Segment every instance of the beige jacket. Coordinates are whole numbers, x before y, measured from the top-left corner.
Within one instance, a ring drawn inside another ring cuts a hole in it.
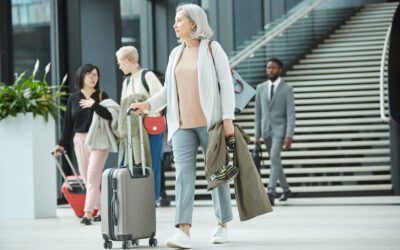
[[[111,99],[106,99],[100,102],[100,104],[108,109],[112,116],[112,120],[111,122],[101,117],[95,112],[94,112],[91,125],[88,132],[85,142],[89,149],[107,150],[110,152],[117,152],[118,150],[117,142],[118,132],[118,120],[120,109],[119,105],[115,101]]]
[[[234,166],[239,167],[239,173],[235,179],[234,183],[236,200],[240,219],[242,221],[248,220],[260,215],[267,213],[272,212],[272,208],[262,181],[256,168],[248,148],[246,139],[249,140],[248,136],[245,133],[238,125],[235,125],[236,153],[234,153],[233,162]],[[208,149],[206,155],[206,176],[208,181],[210,176],[221,168],[226,162],[227,150],[222,122],[216,125],[209,133],[209,140]]]

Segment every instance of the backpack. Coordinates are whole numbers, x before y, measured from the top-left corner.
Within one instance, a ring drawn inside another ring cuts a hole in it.
[[[141,76],[141,80],[144,87],[148,93],[150,93],[149,91],[149,87],[145,78],[146,73],[150,71],[151,70],[145,69],[142,72]],[[153,72],[157,77],[160,81],[163,86],[164,83],[164,77],[161,73],[157,71],[153,71]]]
[[[143,85],[147,92],[148,93],[150,94],[149,89],[149,87],[145,78],[146,73],[150,71],[151,70],[145,69],[143,69],[141,76],[141,80]],[[165,77],[164,76],[161,72],[157,71],[153,70],[155,71],[152,71],[157,77],[163,86]],[[166,108],[164,108],[161,112],[162,116],[165,116],[166,114]]]
[[[150,95],[149,88],[149,87],[145,78],[146,73],[150,71],[151,70],[145,69],[143,69],[141,76],[141,80],[144,87],[148,94],[149,93]],[[158,71],[154,70],[155,71],[152,71],[157,77],[163,86],[164,82],[164,77],[162,73]],[[128,81],[126,82],[129,83],[132,76],[130,75],[126,78],[124,78]]]

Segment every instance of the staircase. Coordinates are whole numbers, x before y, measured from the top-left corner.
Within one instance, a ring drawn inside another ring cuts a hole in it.
[[[381,55],[385,36],[398,3],[368,4],[356,13],[338,29],[290,69],[283,78],[287,82],[293,86],[295,94],[296,116],[296,126],[293,149],[282,153],[282,162],[292,191],[302,196],[331,196],[389,194],[391,189],[389,157],[389,126],[381,121],[379,109],[379,75]],[[203,155],[199,149],[197,166],[196,199],[209,199],[210,196],[205,187]],[[245,110],[235,119],[254,140],[254,102],[251,102]],[[167,195],[174,197],[174,171],[166,172]],[[266,188],[268,183],[269,167],[264,167],[261,171],[262,178]],[[268,156],[264,153],[263,160],[264,166],[269,166]],[[260,65],[265,65],[265,61],[260,61]],[[250,150],[255,146],[249,145]]]

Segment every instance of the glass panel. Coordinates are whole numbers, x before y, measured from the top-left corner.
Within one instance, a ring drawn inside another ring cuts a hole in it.
[[[43,75],[44,68],[50,61],[51,46],[50,43],[50,0],[12,0],[12,14],[13,36],[13,50],[14,72],[20,73],[26,70],[32,70],[37,58],[40,62],[41,66],[38,72],[38,78]],[[49,75],[47,80],[52,79]]]
[[[314,47],[316,43],[327,37],[334,30],[356,10],[352,7],[340,7],[336,8],[332,7],[328,8],[322,4],[307,15],[303,17],[270,41],[239,63],[235,68],[241,75],[245,79],[253,85],[265,81],[265,64],[267,59],[271,57],[276,57],[282,60],[286,68],[288,68],[299,60],[299,57],[310,51]],[[265,29],[238,47],[238,49],[230,54],[230,59],[248,47],[255,46],[262,42],[276,32],[276,27],[282,23],[288,21],[296,12],[305,8],[311,4],[313,4],[313,0],[306,0],[290,10],[289,12],[276,20],[265,27]],[[326,1],[327,5],[335,0]]]
[[[140,0],[120,0],[121,14],[121,43],[123,46],[130,45],[135,46],[140,52]]]

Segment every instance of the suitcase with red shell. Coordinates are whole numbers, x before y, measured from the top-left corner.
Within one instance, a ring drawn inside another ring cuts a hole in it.
[[[67,161],[74,175],[70,176],[66,176],[61,166],[53,152],[51,152],[55,159],[57,167],[61,174],[64,179],[64,183],[62,184],[61,191],[67,201],[70,205],[76,215],[76,216],[80,218],[84,216],[84,208],[86,196],[86,188],[82,178],[78,175],[72,163],[65,150],[63,154]],[[95,210],[93,216],[96,216],[97,210]]]

